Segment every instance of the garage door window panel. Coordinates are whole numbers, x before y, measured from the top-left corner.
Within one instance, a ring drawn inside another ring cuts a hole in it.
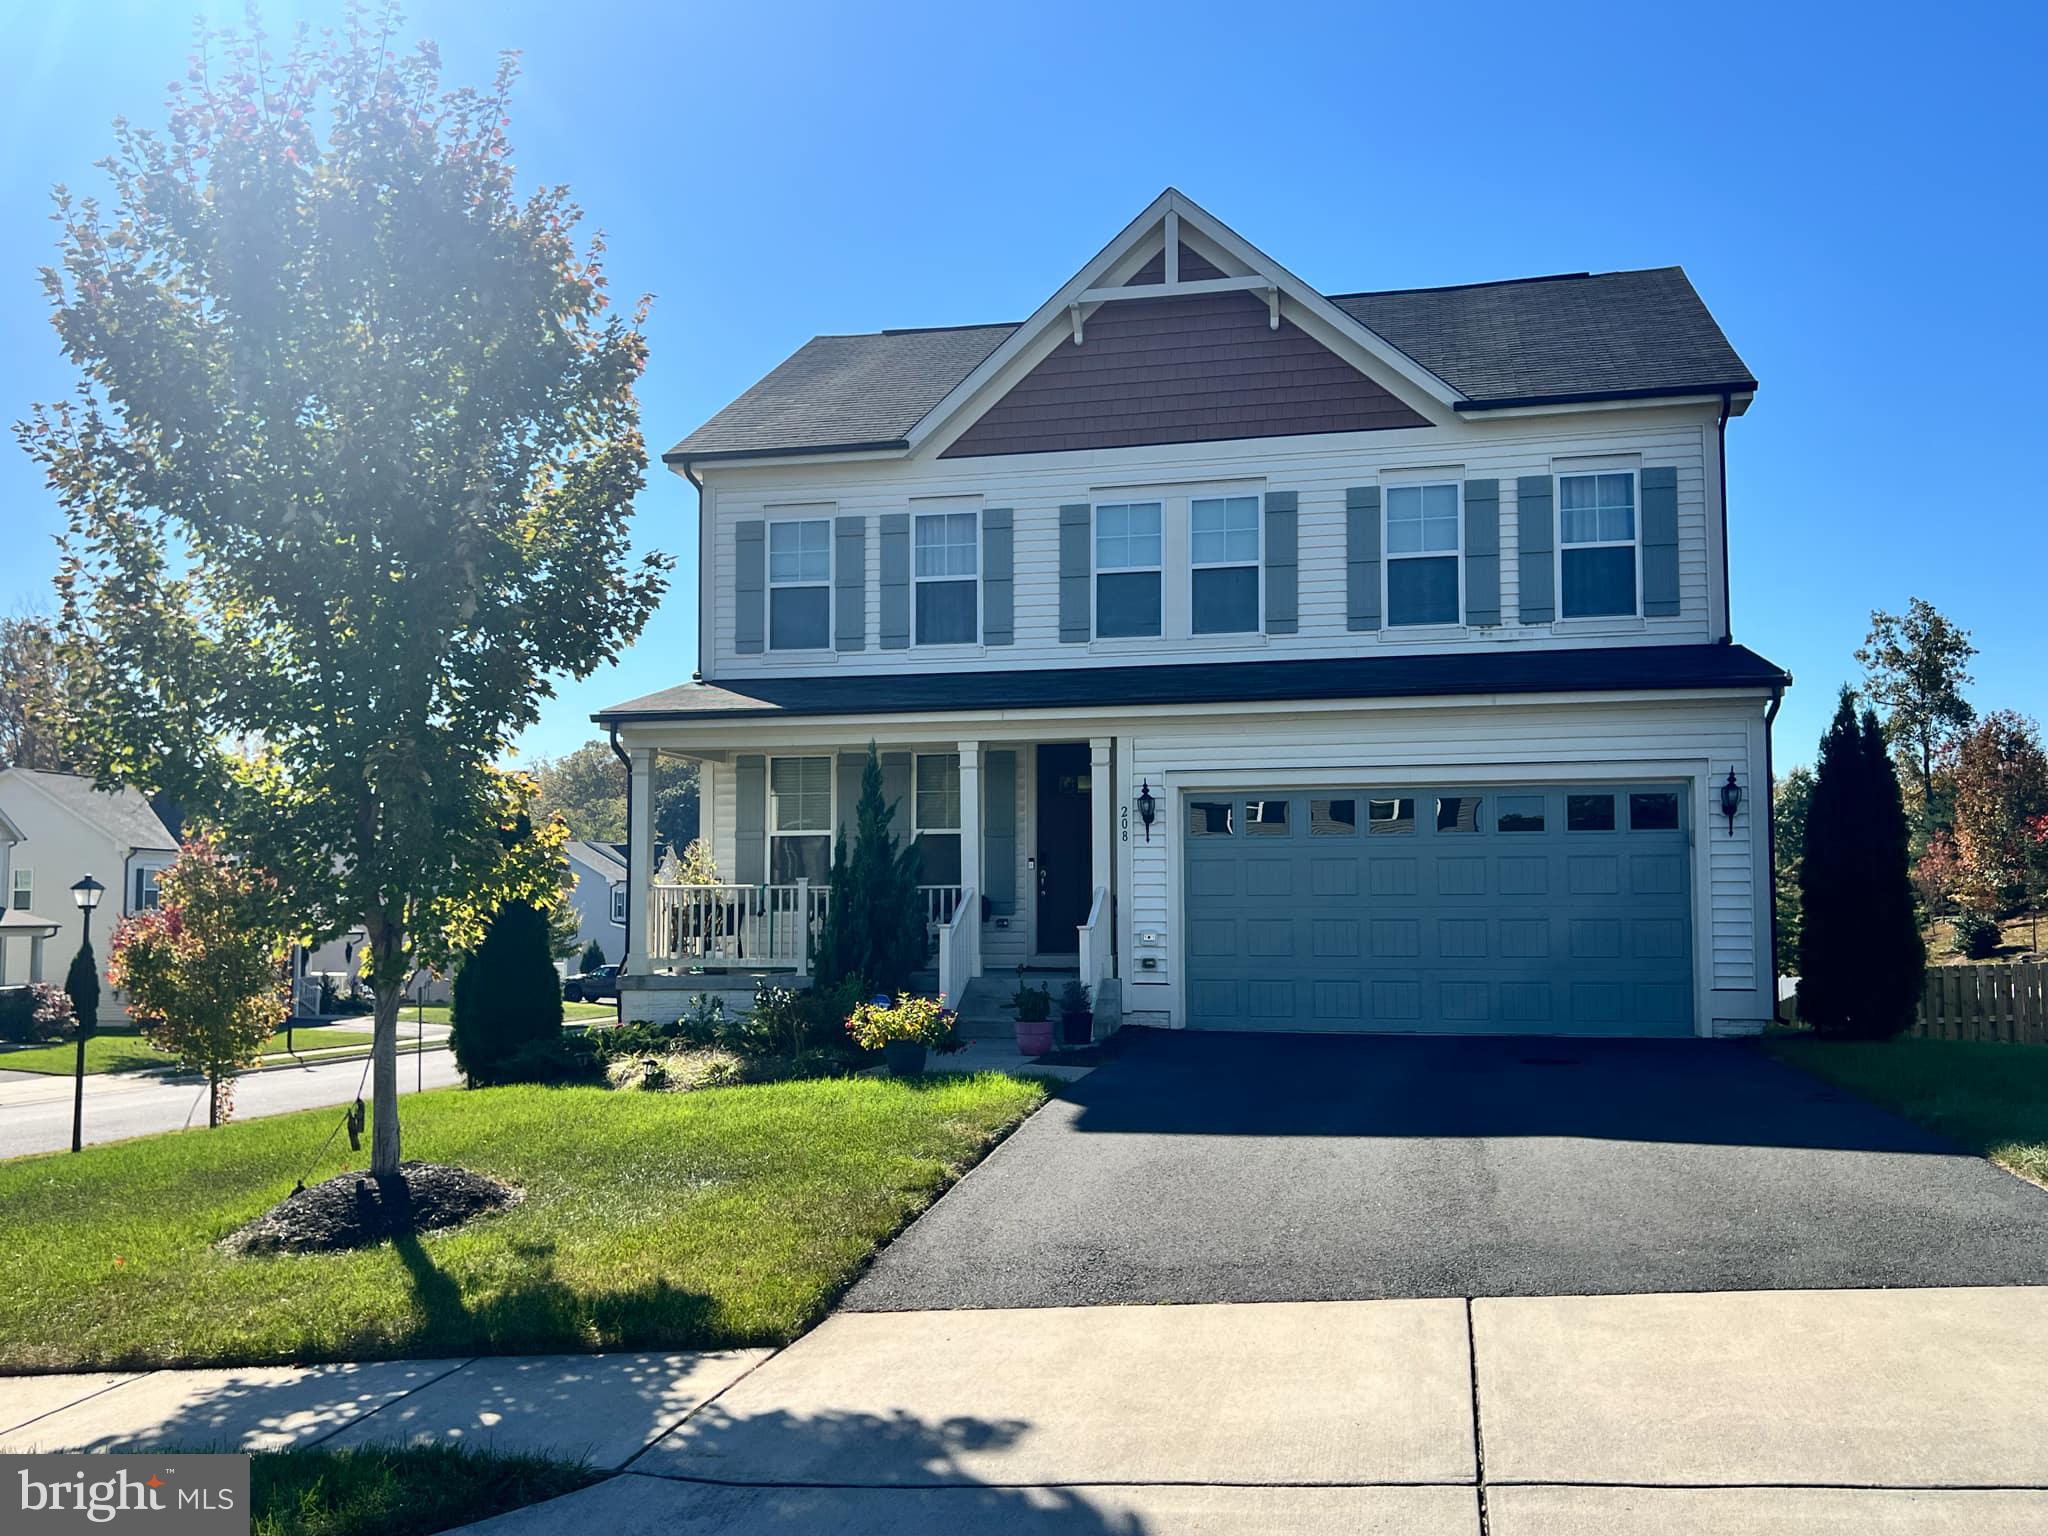
[[[1386,494],[1386,613],[1389,626],[1448,625],[1462,621],[1461,570],[1461,487],[1457,482],[1387,487]]]
[[[1399,797],[1368,800],[1368,834],[1373,835],[1411,835],[1415,829],[1415,800],[1411,797]]]
[[[1357,801],[1351,798],[1337,799],[1313,798],[1310,803],[1310,836],[1315,837],[1351,837],[1357,834]]]
[[[1445,795],[1436,798],[1436,829],[1439,833],[1452,834],[1477,833],[1480,829],[1480,797],[1467,795]]]
[[[1194,838],[1227,838],[1235,833],[1235,803],[1231,801],[1191,800],[1189,804],[1189,837]]]
[[[1616,816],[1615,795],[1609,794],[1569,794],[1566,798],[1566,829],[1570,832],[1610,832],[1616,830]]]
[[[1288,835],[1290,801],[1283,799],[1252,799],[1245,802],[1245,832],[1248,837],[1284,837]]]
[[[1666,831],[1677,830],[1679,826],[1679,797],[1675,791],[1633,792],[1628,796],[1629,814],[1630,831]]]
[[[1496,831],[1508,834],[1541,833],[1546,830],[1546,814],[1544,797],[1540,795],[1502,795],[1497,802]]]

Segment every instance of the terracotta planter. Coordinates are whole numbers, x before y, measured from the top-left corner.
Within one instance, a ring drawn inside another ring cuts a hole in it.
[[[1049,1053],[1053,1047],[1053,1026],[1051,1020],[1033,1021],[1019,1020],[1015,1026],[1017,1046],[1020,1054],[1033,1057]]]
[[[929,1047],[918,1041],[888,1041],[883,1046],[884,1062],[891,1076],[900,1078],[921,1076],[925,1070]]]

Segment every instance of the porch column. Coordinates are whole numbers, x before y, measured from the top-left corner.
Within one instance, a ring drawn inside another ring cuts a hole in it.
[[[31,935],[28,978],[30,982],[40,982],[44,980],[44,952],[45,940],[42,935]]]
[[[655,750],[639,748],[630,750],[628,852],[627,954],[625,973],[633,976],[650,973],[648,906],[654,871],[654,830],[653,801]]]
[[[983,809],[980,754],[982,745],[977,741],[958,742],[961,812],[960,847],[960,882],[963,894],[972,890],[974,906],[961,930],[970,945],[969,975],[979,974],[980,966],[980,902],[983,889]]]
[[[1111,778],[1112,738],[1099,737],[1090,739],[1090,821],[1091,875],[1089,900],[1092,905],[1094,891],[1110,887],[1113,852],[1114,785]]]

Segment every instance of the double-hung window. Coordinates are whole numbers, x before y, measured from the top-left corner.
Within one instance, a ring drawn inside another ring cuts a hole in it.
[[[922,863],[921,884],[957,887],[961,878],[961,795],[960,766],[957,754],[920,754],[915,757],[912,826]]]
[[[33,897],[33,874],[31,869],[23,868],[15,868],[12,872],[12,882],[11,903],[13,910],[26,911],[32,909]]]
[[[775,884],[788,884],[805,877],[818,884],[829,878],[831,854],[833,759],[828,756],[772,758],[769,764],[769,880]]]
[[[1455,482],[1390,486],[1385,492],[1386,540],[1386,613],[1389,626],[1455,624],[1461,621],[1460,560],[1460,486]]]
[[[971,644],[978,640],[978,518],[974,512],[919,513],[914,520],[915,641],[918,645]]]
[[[1156,637],[1162,635],[1162,506],[1161,502],[1100,503],[1095,507],[1096,633],[1099,637]]]
[[[1559,476],[1558,485],[1559,536],[1562,618],[1632,616],[1638,613],[1638,576],[1635,474],[1631,471]]]
[[[770,650],[814,650],[830,648],[831,595],[830,591],[832,526],[830,518],[801,519],[787,518],[771,521],[768,526],[769,642]]]
[[[160,904],[160,890],[159,881],[162,871],[156,868],[140,867],[134,871],[131,911],[140,912],[157,908]]]
[[[624,925],[628,920],[628,888],[624,885],[613,885],[610,889],[610,921],[616,925]]]
[[[1255,495],[1192,499],[1190,507],[1191,629],[1196,634],[1255,632],[1260,629],[1260,532],[1259,499]]]

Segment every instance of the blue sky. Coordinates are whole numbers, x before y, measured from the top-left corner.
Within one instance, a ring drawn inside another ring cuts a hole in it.
[[[1779,763],[1807,760],[1873,608],[1924,595],[1976,633],[1977,704],[2048,714],[2036,629],[2042,609],[2033,463],[2043,435],[2033,372],[2048,340],[2041,304],[2043,147],[2037,75],[2048,23],[2042,6],[1408,6],[720,5],[501,0],[413,5],[408,31],[440,41],[451,80],[485,80],[497,48],[525,51],[513,132],[524,179],[568,182],[610,240],[613,292],[655,294],[643,403],[650,446],[665,448],[813,334],[1021,318],[1166,185],[1176,185],[1326,292],[1466,282],[1550,272],[1682,263],[1763,386],[1750,414],[1730,424],[1735,636],[1796,674],[1779,727]],[[0,0],[0,136],[0,418],[68,389],[34,275],[52,252],[48,184],[94,189],[114,114],[160,121],[163,83],[181,71],[194,0]],[[694,493],[657,466],[637,509],[637,540],[678,555],[677,580],[661,614],[626,661],[582,683],[564,683],[525,749],[555,753],[587,738],[592,708],[688,678],[694,663]],[[32,464],[0,443],[0,610],[45,606],[59,520]],[[339,4],[272,1],[271,25],[333,21]]]

